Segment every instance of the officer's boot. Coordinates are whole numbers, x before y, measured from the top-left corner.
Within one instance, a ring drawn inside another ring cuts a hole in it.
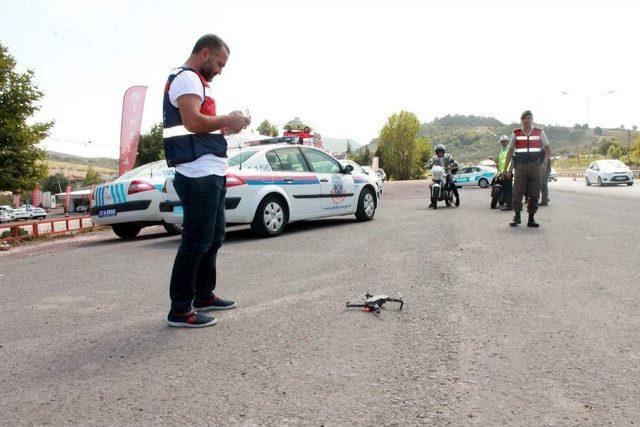
[[[535,220],[534,215],[535,214],[529,214],[529,217],[527,225],[528,227],[532,227],[536,228],[540,226]]]
[[[510,224],[511,227],[515,227],[519,225],[521,222],[521,217],[520,212],[516,212],[513,220]]]

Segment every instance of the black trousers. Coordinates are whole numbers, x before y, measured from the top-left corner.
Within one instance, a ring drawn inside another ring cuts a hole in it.
[[[171,309],[176,313],[185,313],[191,311],[194,298],[203,299],[211,298],[216,285],[216,260],[218,251],[222,245],[225,235],[225,214],[226,176],[211,175],[199,178],[191,178],[175,173],[174,186],[183,205],[183,223],[182,240],[174,262],[170,285]]]

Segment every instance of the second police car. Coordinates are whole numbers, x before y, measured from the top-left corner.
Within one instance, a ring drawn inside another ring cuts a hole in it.
[[[352,166],[342,166],[340,162],[322,150],[308,146],[294,145],[287,137],[260,141],[259,145],[245,147],[229,153],[229,168],[227,174],[225,213],[227,224],[250,224],[253,231],[264,237],[275,236],[282,233],[287,223],[303,220],[333,216],[354,214],[359,221],[367,221],[373,219],[379,199],[375,182],[368,175],[354,172]],[[173,186],[173,177],[169,177],[166,184],[167,200],[159,205],[165,223],[182,224],[182,205]]]
[[[169,234],[179,234],[181,230],[177,225],[164,223],[160,214],[159,205],[165,198],[162,188],[168,176],[173,176],[175,168],[169,168],[164,160],[160,160],[136,168],[122,175],[112,182],[96,186],[93,193],[93,202],[90,211],[91,219],[94,224],[111,226],[115,234],[122,238],[134,238],[144,226],[163,225]]]
[[[483,188],[487,188],[490,184],[493,178],[497,174],[497,169],[492,167],[479,165],[477,166],[463,167],[459,168],[458,172],[454,176],[454,181],[457,187],[468,186],[473,186],[477,185]]]

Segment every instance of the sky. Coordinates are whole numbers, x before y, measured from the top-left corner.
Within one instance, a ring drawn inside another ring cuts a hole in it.
[[[612,127],[640,125],[637,31],[640,1],[462,1],[419,1],[397,0],[381,1],[333,0],[311,1],[186,1],[1,0],[0,39],[17,61],[17,71],[34,70],[36,85],[45,92],[36,121],[56,120],[50,136],[41,145],[45,149],[91,157],[118,157],[123,92],[132,85],[148,86],[141,131],[145,132],[162,119],[162,92],[169,71],[185,62],[197,38],[207,33],[219,34],[230,46],[231,54],[223,73],[214,79],[212,87],[219,113],[249,109],[255,127],[265,118],[281,127],[296,115],[324,136],[350,139],[364,145],[377,136],[389,116],[403,110],[414,112],[423,123],[448,114],[490,115],[506,123],[517,121],[522,110],[531,108],[538,123],[568,125],[589,122],[590,126]]]

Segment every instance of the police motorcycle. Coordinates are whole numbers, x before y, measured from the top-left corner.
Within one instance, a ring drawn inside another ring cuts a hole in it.
[[[499,173],[494,176],[491,183],[491,191],[490,195],[491,197],[490,208],[495,209],[498,205],[502,206],[506,203],[503,199],[503,190],[505,178],[503,174]]]
[[[434,165],[431,169],[432,181],[430,188],[430,197],[431,203],[430,207],[437,210],[437,205],[439,201],[444,201],[447,207],[453,205],[459,206],[460,202],[459,195],[453,191],[453,187],[455,184],[452,178],[447,180],[448,172],[442,166]],[[455,173],[455,168],[450,173]]]

